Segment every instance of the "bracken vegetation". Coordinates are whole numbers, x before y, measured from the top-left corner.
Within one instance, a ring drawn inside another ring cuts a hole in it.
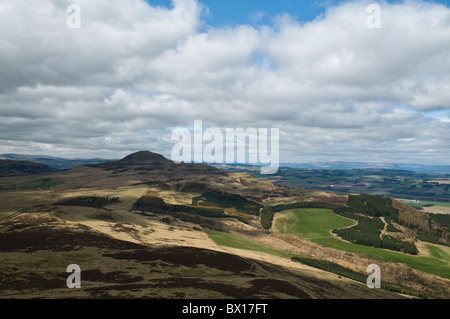
[[[359,273],[335,263],[329,261],[321,260],[313,258],[300,256],[295,256],[291,258],[294,261],[313,267],[337,274],[337,275],[351,279],[359,282],[366,283],[367,279],[367,275]],[[422,293],[412,290],[408,288],[397,285],[392,284],[381,280],[381,288],[389,291],[406,294],[417,297],[422,298],[427,298],[427,296]]]
[[[424,213],[406,205],[403,205],[398,202],[394,201],[392,206],[399,211],[397,222],[402,225],[416,231],[418,239],[428,242],[450,246],[450,215]]]

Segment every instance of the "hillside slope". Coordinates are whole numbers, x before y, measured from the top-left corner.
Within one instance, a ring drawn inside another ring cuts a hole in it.
[[[119,161],[114,161],[32,176],[0,177],[0,185],[16,185],[8,190],[0,190],[0,241],[0,273],[5,274],[0,279],[0,293],[2,297],[15,296],[47,298],[52,295],[64,297],[112,297],[203,298],[241,297],[243,292],[254,298],[398,298],[397,294],[381,290],[372,290],[360,283],[268,253],[246,248],[254,246],[227,247],[215,242],[207,229],[233,234],[289,254],[300,254],[316,258],[326,259],[364,274],[367,264],[378,261],[317,245],[311,241],[290,237],[279,237],[262,228],[260,216],[262,206],[307,202],[318,202],[345,205],[348,196],[291,188],[258,179],[247,173],[230,173],[202,164],[177,164],[157,154],[145,151],[132,154]],[[410,288],[422,291],[437,291],[440,297],[447,295],[446,281],[398,264],[386,262],[384,267],[389,267],[389,277],[408,282],[412,273],[416,279]],[[92,288],[74,294],[61,287],[65,269],[71,263],[79,264],[86,272],[86,287]],[[43,180],[50,180],[47,188],[25,187]],[[188,265],[175,258],[179,255],[189,261],[193,254],[199,261]],[[245,270],[234,271],[233,263],[247,264]],[[210,258],[214,261],[220,268],[204,262]],[[152,281],[160,283],[159,287],[151,285]],[[348,264],[349,257],[356,263]]]
[[[11,160],[0,160],[0,177],[5,177],[27,175],[48,173],[58,171],[53,168],[43,164],[32,162],[27,161]]]
[[[97,158],[81,159],[73,159],[63,158],[41,155],[33,155],[11,154],[0,154],[0,159],[5,159],[25,161],[43,164],[54,168],[59,170],[70,169],[82,165],[92,165],[107,161],[104,159]]]
[[[183,232],[192,237],[203,237],[194,224],[173,221],[170,226],[161,221],[142,218],[138,225],[123,221],[128,220],[126,213],[120,221],[117,214],[108,235],[96,223],[68,221],[69,213],[55,207],[42,207],[28,210],[0,222],[0,255],[2,262],[0,266],[0,298],[177,298],[204,299],[215,298],[297,298],[301,299],[322,298],[401,298],[396,294],[381,290],[370,290],[364,285],[309,267],[292,263],[291,267],[225,252],[210,241],[207,248],[188,246],[181,241],[168,244],[161,241],[157,244],[153,241],[162,228],[170,228],[174,239]],[[77,290],[66,289],[66,268],[70,263],[79,265],[82,272],[82,288]],[[127,240],[124,232],[141,240]],[[139,226],[145,226],[146,234],[138,232]],[[99,230],[94,230],[95,224]]]

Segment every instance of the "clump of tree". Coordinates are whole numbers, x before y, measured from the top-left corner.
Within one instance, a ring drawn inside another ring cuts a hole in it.
[[[150,210],[156,212],[154,213],[168,212],[172,211],[171,206],[172,205],[167,205],[163,200],[162,198],[151,196],[143,195],[145,196],[142,196],[133,204],[132,209],[133,210],[145,211]]]
[[[360,215],[345,213],[347,214],[341,214],[345,217],[359,221],[356,225],[350,228],[346,228],[337,230],[333,230],[333,232],[342,238],[353,243],[368,246],[379,248],[383,247],[382,243],[382,239],[380,237],[381,231],[384,227],[384,223],[378,218],[372,218],[364,217]]]
[[[396,205],[399,209],[398,223],[406,227],[417,230],[427,233],[431,231],[431,219],[429,215],[423,212],[419,212],[414,208],[407,205]]]
[[[382,242],[382,247],[380,248],[383,248],[391,250],[403,252],[409,254],[416,255],[418,254],[418,250],[416,246],[412,243],[408,241],[402,240],[400,240],[394,237],[386,235],[384,235],[381,244]]]
[[[450,233],[449,229],[450,221],[450,216],[446,215],[431,214],[418,211],[412,207],[386,197],[367,195],[350,195],[346,207],[341,207],[334,210],[334,212],[343,215],[350,213],[356,213],[374,217],[383,216],[388,224],[387,231],[392,232],[400,232],[390,223],[394,221],[416,232],[416,238],[425,241],[440,244],[450,245]],[[365,229],[367,239],[362,238],[365,236],[354,231],[350,229],[334,231],[350,241],[359,243],[370,242],[369,246],[401,251],[412,254],[417,254],[417,249],[413,243],[385,235],[381,241],[375,240],[375,231],[369,232]]]
[[[264,208],[261,213],[260,219],[261,225],[264,229],[269,230],[272,226],[274,215],[275,212],[268,209]]]
[[[347,205],[349,207],[348,211],[349,211],[375,217],[385,217],[389,219],[398,219],[399,210],[392,206],[392,199],[388,197],[375,196],[371,195],[363,194],[361,195],[349,195]]]
[[[132,209],[135,210],[146,212],[146,211],[158,214],[176,214],[182,212],[190,214],[196,214],[205,217],[220,218],[218,217],[229,218],[235,218],[247,224],[247,220],[239,216],[225,214],[223,209],[208,207],[201,207],[185,205],[174,205],[165,203],[162,198],[151,196],[145,195],[141,197],[133,204]]]
[[[389,222],[386,229],[387,232],[393,232],[402,233],[402,231],[398,229]]]
[[[433,222],[434,222],[442,226],[446,231],[450,232],[450,215],[446,214],[429,214]]]
[[[220,191],[215,190],[213,191],[205,192],[200,196],[194,198],[192,204],[195,205],[206,206],[210,206],[224,208],[233,208],[239,211],[247,214],[254,215],[258,216],[260,210],[263,206],[256,202],[249,200],[242,196],[238,194],[233,194],[227,193]]]
[[[418,239],[428,242],[450,246],[450,215],[438,214],[432,214],[418,211],[414,208],[396,201],[394,201],[393,206],[398,208],[399,212],[397,222],[402,225],[416,231]]]
[[[97,208],[102,208],[107,205],[115,204],[120,202],[120,199],[117,197],[109,197],[105,196],[101,197],[97,196],[80,196],[78,197],[68,198],[55,203],[55,205],[68,206],[83,206]]]
[[[399,232],[391,223],[393,220],[398,221],[401,214],[399,210],[393,206],[393,200],[390,198],[378,196],[367,195],[350,195],[347,202],[347,206],[336,209],[335,212],[341,215],[358,221],[358,225],[349,228],[332,231],[342,238],[351,242],[357,244],[398,251],[410,254],[417,255],[418,251],[417,247],[412,243],[401,239],[386,235],[381,238],[380,236],[385,224],[379,217],[384,217],[388,224],[387,231]]]

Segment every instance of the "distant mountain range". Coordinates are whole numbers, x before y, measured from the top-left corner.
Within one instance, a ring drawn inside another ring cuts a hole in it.
[[[309,169],[375,169],[398,170],[405,170],[419,173],[440,174],[450,174],[450,165],[435,165],[413,164],[385,163],[355,162],[333,161],[318,161],[320,162],[300,163],[284,163],[280,164],[280,167]],[[68,169],[83,165],[93,165],[103,163],[110,161],[116,161],[116,159],[103,159],[99,158],[83,159],[71,159],[41,155],[0,154],[0,159],[19,160],[40,163],[54,168],[60,170]],[[219,164],[213,164],[212,166],[220,167],[221,166],[240,166],[249,167],[254,165],[237,164],[233,165]],[[135,154],[142,155],[142,151]],[[123,159],[127,161],[131,159]]]
[[[25,175],[47,173],[57,171],[56,169],[46,165],[40,163],[27,161],[14,160],[0,159],[0,177],[5,177]]]
[[[87,159],[70,159],[40,155],[31,155],[9,154],[0,154],[0,159],[16,160],[32,162],[39,163],[49,166],[58,170],[68,169],[83,165],[92,165],[102,163],[110,160],[97,158]]]
[[[295,163],[285,163],[280,166],[292,168],[315,169],[375,169],[398,170],[402,170],[411,171],[419,173],[442,174],[450,174],[450,165],[434,165],[412,164],[383,163],[355,162],[351,162],[334,161],[330,162],[324,162],[302,163],[301,164]]]

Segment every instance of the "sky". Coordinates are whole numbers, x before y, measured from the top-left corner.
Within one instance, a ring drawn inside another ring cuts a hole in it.
[[[325,12],[327,6],[339,3],[337,0],[330,1],[278,0],[248,0],[244,1],[234,0],[225,1],[221,0],[208,0],[201,2],[205,9],[203,17],[202,17],[207,25],[215,27],[231,27],[243,24],[249,24],[254,26],[264,24],[270,24],[272,19],[287,13],[299,21],[311,21]],[[172,0],[150,0],[149,3],[156,6],[172,7]]]
[[[325,1],[263,0],[258,1],[186,0],[94,0],[3,0],[0,4],[0,153],[41,154],[64,157],[85,157],[120,158],[139,150],[151,150],[169,157],[174,144],[170,134],[176,127],[192,128],[194,120],[202,120],[205,127],[228,128],[280,128],[280,162],[355,161],[395,163],[450,164],[450,5],[448,1]],[[375,2],[380,8],[380,27],[370,28],[367,21],[373,12],[366,9]],[[66,9],[71,3],[79,6],[80,29],[69,27],[68,19],[74,16]]]
[[[306,22],[311,21],[325,14],[329,7],[335,6],[350,1],[336,0],[243,0],[205,0],[199,3],[204,6],[205,10],[203,17],[202,17],[208,26],[219,27],[230,27],[243,24],[249,24],[253,26],[257,26],[263,24],[270,24],[272,19],[284,14],[288,14],[300,22]],[[147,2],[154,6],[161,6],[169,8],[173,8],[171,0],[148,0]],[[450,1],[446,0],[439,0],[435,1],[425,1],[431,3],[449,5]],[[399,4],[404,2],[397,0],[382,2],[371,1],[370,3],[380,3]]]

